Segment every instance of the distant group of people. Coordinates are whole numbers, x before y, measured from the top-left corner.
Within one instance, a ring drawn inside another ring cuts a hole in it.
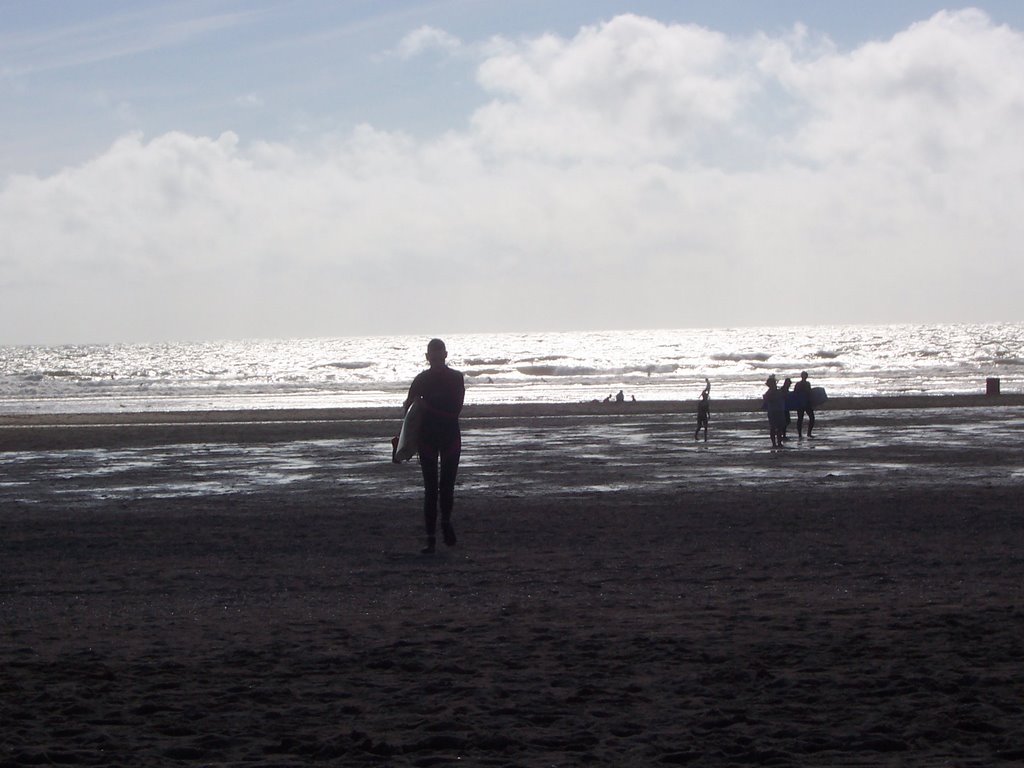
[[[775,374],[770,375],[765,383],[767,388],[763,396],[764,407],[767,412],[770,439],[773,447],[782,447],[788,438],[787,433],[791,420],[791,411],[796,409],[798,437],[803,438],[803,428],[805,417],[808,425],[807,436],[812,438],[815,421],[815,416],[810,383],[807,371],[802,371],[800,380],[794,386],[791,378],[786,378],[780,387]],[[694,439],[699,440],[702,429],[705,443],[708,438],[708,428],[710,417],[710,381],[706,378],[704,388],[697,401],[697,421]]]
[[[790,414],[793,409],[797,410],[797,426],[799,439],[803,437],[803,423],[806,415],[808,422],[807,436],[812,438],[815,419],[808,373],[803,371],[799,382],[794,386],[791,378],[786,378],[780,388],[775,374],[770,375],[765,383],[767,388],[763,396],[768,418],[770,436],[773,447],[783,447],[788,437],[787,433],[791,418]]]
[[[429,367],[414,378],[403,406],[403,413],[407,413],[413,404],[419,402],[423,414],[417,444],[424,485],[424,521],[426,536],[425,555],[435,552],[437,520],[439,511],[444,544],[454,546],[457,540],[452,518],[455,484],[461,453],[461,436],[459,418],[465,400],[465,385],[464,374],[448,367],[446,346],[442,340],[436,338],[427,343],[426,358]],[[768,377],[763,398],[768,417],[770,435],[773,447],[782,447],[786,439],[791,410],[797,410],[797,432],[802,439],[804,418],[808,421],[807,437],[812,437],[815,422],[810,381],[806,370],[794,387],[790,378],[786,378],[780,388],[775,374]],[[711,382],[708,378],[697,402],[697,422],[694,438],[699,439],[702,429],[707,442],[710,417]],[[625,403],[625,394],[620,390],[617,395],[609,395],[604,402]],[[397,437],[392,444],[397,448]]]

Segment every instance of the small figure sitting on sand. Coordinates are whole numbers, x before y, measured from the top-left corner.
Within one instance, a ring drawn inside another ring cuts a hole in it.
[[[615,397],[615,401],[618,403],[623,403],[625,400],[625,398],[623,390],[620,390]]]
[[[709,379],[705,378],[706,385],[699,398],[697,408],[697,426],[694,437],[697,441],[701,429],[703,428],[704,432],[704,442],[707,442],[708,436],[708,427],[710,411],[709,399],[709,395],[711,387]]]

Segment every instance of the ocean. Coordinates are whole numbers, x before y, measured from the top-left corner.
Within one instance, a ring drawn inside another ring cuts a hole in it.
[[[1024,324],[864,325],[530,333],[446,334],[450,365],[466,373],[468,403],[578,402],[602,399],[622,391],[627,400],[694,400],[708,377],[712,383],[712,398],[758,398],[768,373],[796,379],[806,369],[812,382],[834,396],[983,394],[988,377],[1000,378],[1002,392],[1024,392]],[[423,368],[427,335],[167,343],[0,347],[0,414],[397,406],[415,374]]]

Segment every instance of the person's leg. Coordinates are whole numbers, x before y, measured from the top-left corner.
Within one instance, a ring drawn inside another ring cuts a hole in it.
[[[454,444],[443,451],[440,455],[439,499],[443,531],[445,543],[450,546],[456,543],[455,531],[451,521],[451,517],[454,505],[454,494],[455,484],[461,453],[461,441],[457,439]]]
[[[783,443],[785,416],[784,412],[778,412],[773,414],[770,419],[772,443],[774,447],[782,447]]]
[[[419,450],[420,460],[424,484],[424,519],[427,538],[427,551],[432,551],[435,542],[439,489],[438,466],[439,453],[436,447],[425,445],[421,445]]]
[[[798,437],[803,438],[803,424],[805,413],[805,409],[801,408],[797,410],[797,419]]]
[[[813,409],[807,408],[808,422],[808,437],[811,437],[815,422],[815,415]]]

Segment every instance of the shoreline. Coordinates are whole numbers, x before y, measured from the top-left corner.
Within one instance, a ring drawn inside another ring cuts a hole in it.
[[[362,437],[378,440],[395,434],[401,419],[400,407],[226,410],[65,414],[0,414],[0,452],[167,445],[187,443],[216,443],[281,442]],[[556,426],[588,420],[610,424],[631,419],[678,418],[680,426],[690,424],[696,401],[642,401],[621,403],[584,402],[568,403],[466,404],[461,419],[464,431],[538,422],[538,426]],[[952,409],[996,409],[1024,407],[1024,395],[1004,394],[995,396],[979,395],[835,397],[816,412],[825,414]],[[723,413],[732,419],[758,417],[762,414],[760,399],[712,399],[712,418],[721,424]]]
[[[325,408],[272,408],[193,410],[172,410],[65,413],[0,413],[0,427],[102,425],[130,425],[222,422],[317,421],[349,421],[393,419],[400,408],[400,403],[393,406],[359,407],[344,406]],[[696,398],[689,400],[656,400],[619,403],[594,401],[481,404],[466,403],[461,418],[528,418],[554,416],[593,416],[654,415],[688,413],[695,409]],[[997,395],[891,395],[830,397],[820,411],[851,410],[913,409],[1024,406],[1024,394],[1005,393]],[[711,399],[713,411],[717,413],[760,412],[760,397]]]

